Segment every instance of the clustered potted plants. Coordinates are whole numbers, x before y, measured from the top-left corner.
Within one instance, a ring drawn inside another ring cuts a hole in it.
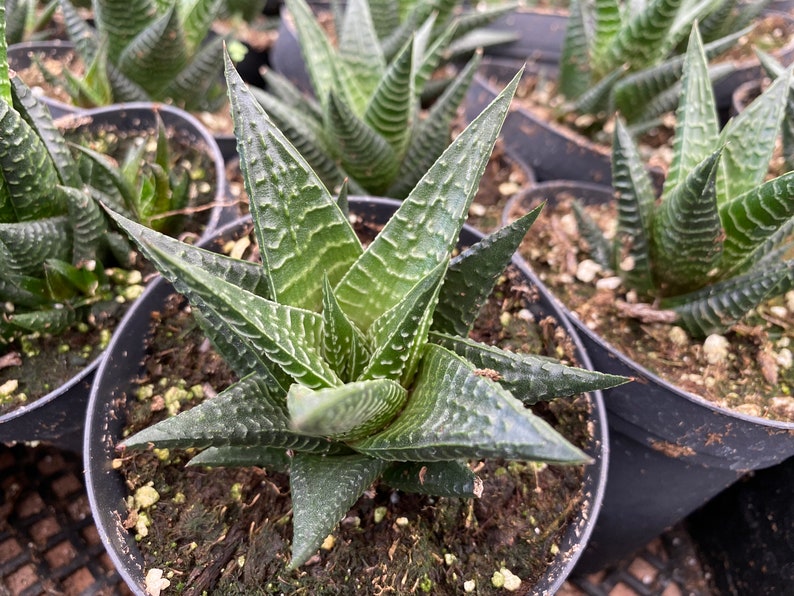
[[[0,441],[48,441],[84,452],[88,494],[102,541],[134,594],[307,592],[556,593],[574,566],[591,571],[616,562],[747,473],[793,456],[794,172],[789,173],[794,90],[786,50],[758,47],[758,61],[773,78],[727,123],[719,89],[737,64],[718,60],[747,38],[756,40],[764,3],[577,1],[551,16],[558,41],[534,51],[520,29],[506,34],[499,27],[525,22],[529,13],[509,5],[468,13],[457,0],[331,2],[327,21],[305,0],[286,0],[280,16],[307,77],[303,81],[277,69],[260,71],[265,89],[246,86],[235,68],[237,47],[211,29],[221,13],[261,14],[264,2],[224,7],[219,0],[93,0],[89,9],[61,0],[42,7],[20,0],[0,7],[3,25],[17,39],[35,37],[55,8],[67,38],[40,55],[25,48],[10,69],[4,42],[0,59],[0,342]],[[529,162],[549,184],[528,185],[508,203],[503,227],[486,235],[465,224],[483,211],[474,199],[499,139],[508,158]],[[64,360],[91,365],[63,389],[81,389],[74,402],[23,386],[16,364],[47,344]],[[225,159],[237,155],[249,214],[239,219],[226,203]],[[549,117],[529,122],[515,97],[542,88]],[[207,120],[229,111],[224,154],[201,124],[181,107]],[[547,140],[564,122],[594,141],[555,150]],[[98,337],[97,358],[62,336]],[[40,81],[63,87],[68,103],[41,96]],[[192,144],[215,151],[198,165],[186,166]],[[66,51],[83,69],[55,68],[50,58]],[[33,91],[12,68],[40,75]],[[529,59],[525,74],[503,58]],[[177,132],[177,120],[197,126],[193,133]]]

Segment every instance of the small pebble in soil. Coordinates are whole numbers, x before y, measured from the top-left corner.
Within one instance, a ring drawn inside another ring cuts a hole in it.
[[[590,259],[586,259],[578,263],[576,274],[575,273],[577,279],[584,283],[591,283],[601,271],[602,267],[597,263]]]
[[[675,345],[681,347],[688,345],[689,339],[688,335],[683,328],[676,326],[672,326],[669,330],[668,335],[671,342]]]
[[[145,579],[146,591],[149,596],[160,596],[162,590],[167,589],[170,585],[170,581],[164,578],[162,569],[153,568],[148,571]]]
[[[790,369],[794,363],[794,355],[789,348],[784,347],[777,353],[776,360],[779,366],[784,369]]]
[[[521,584],[521,579],[506,568],[502,567],[499,571],[493,573],[491,580],[492,585],[497,588],[503,588],[509,591],[514,591],[518,590]]]
[[[457,563],[457,558],[454,554],[450,553],[446,553],[444,554],[444,558],[445,564],[448,566],[452,566],[456,561]]]
[[[384,506],[379,506],[374,509],[373,515],[373,519],[376,524],[381,522],[385,517],[387,513],[387,508]]]
[[[328,535],[323,542],[320,547],[322,550],[329,551],[334,548],[336,539],[333,535]]]
[[[152,486],[146,485],[140,487],[135,491],[134,500],[136,508],[141,509],[146,509],[152,506],[159,500],[160,496],[157,490]]]
[[[728,355],[730,343],[724,336],[717,334],[711,334],[705,339],[703,346],[703,356],[709,364],[716,365],[725,361]]]
[[[604,278],[597,280],[596,284],[596,288],[600,290],[606,290],[611,291],[615,290],[620,286],[622,282],[620,277],[616,276],[612,276],[610,277]]]
[[[463,583],[464,591],[464,592],[469,593],[470,593],[474,592],[476,588],[476,584],[475,580],[468,580]]]

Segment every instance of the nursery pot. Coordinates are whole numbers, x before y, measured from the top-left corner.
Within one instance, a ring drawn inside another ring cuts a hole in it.
[[[747,472],[772,466],[794,455],[794,424],[746,415],[716,405],[661,378],[630,358],[582,323],[576,315],[563,306],[564,311],[578,332],[596,370],[634,377],[637,381],[604,391],[611,442],[610,466],[604,503],[592,537],[576,571],[596,572],[630,554],[704,504]],[[564,181],[538,185],[514,196],[505,209],[505,220],[513,219],[539,200],[553,201],[564,195],[575,196],[585,204],[603,204],[613,200],[612,188]]]
[[[84,111],[64,117],[57,122],[75,133],[86,131],[92,136],[106,129],[130,131],[133,135],[139,131],[142,135],[156,130],[155,113],[159,114],[166,127],[187,146],[204,153],[209,157],[215,174],[216,189],[206,212],[203,237],[211,236],[216,229],[237,215],[236,207],[227,205],[226,187],[224,163],[217,145],[213,138],[197,120],[183,110],[163,104],[131,103]],[[101,359],[101,354],[62,386],[22,407],[0,416],[0,442],[46,441],[59,447],[76,451],[81,451],[86,408],[93,375]]]
[[[794,509],[791,502],[794,491],[794,457],[785,462],[749,475],[733,485],[687,519],[687,528],[696,545],[701,563],[710,571],[711,582],[717,594],[791,594],[794,578]]]
[[[87,490],[98,531],[116,567],[134,594],[145,595],[144,562],[133,536],[122,524],[127,515],[125,500],[127,493],[122,476],[112,465],[125,423],[123,414],[125,401],[132,396],[132,381],[140,372],[145,353],[145,335],[150,323],[150,312],[160,308],[167,296],[173,292],[171,285],[162,279],[157,279],[128,313],[122,324],[122,332],[115,335],[108,349],[108,356],[100,366],[91,395],[84,447]],[[571,521],[560,538],[558,553],[540,581],[533,589],[534,594],[554,594],[570,572],[589,536],[598,513],[605,480],[608,448],[605,423],[600,392],[591,393],[593,409],[591,442],[586,450],[596,462],[585,469],[582,510]],[[390,199],[358,198],[350,198],[351,211],[367,221],[383,225],[400,204]],[[543,290],[539,288],[539,300],[528,307],[555,318],[577,343],[576,334]],[[219,239],[228,239],[240,234],[250,219],[246,218],[219,231]],[[461,242],[468,244],[476,241],[483,236],[468,226],[461,233]],[[581,366],[589,366],[586,353],[579,348],[577,352]],[[529,283],[535,282],[532,274],[526,271]]]
[[[514,33],[516,40],[484,49],[484,55],[495,58],[504,58],[518,61],[552,66],[556,69],[560,59],[568,22],[568,13],[525,7],[520,7],[501,17],[485,28],[484,30]]]

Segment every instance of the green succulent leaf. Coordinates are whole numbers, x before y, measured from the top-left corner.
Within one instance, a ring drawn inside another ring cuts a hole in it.
[[[324,457],[299,453],[295,455],[291,466],[290,483],[293,506],[293,535],[292,558],[289,567],[294,569],[306,562],[314,553],[354,503],[380,475],[386,467],[386,462],[360,455]]]
[[[667,49],[667,43],[673,23],[684,0],[651,0],[646,9],[637,12],[630,16],[620,29],[609,46],[604,63],[615,65],[624,63],[628,64],[632,70],[643,68],[663,57]]]
[[[323,308],[324,354],[326,360],[332,368],[343,381],[350,381],[359,378],[371,356],[371,352],[367,338],[346,315],[339,305],[328,281],[325,277]]]
[[[428,344],[410,399],[399,417],[383,431],[351,444],[356,451],[381,459],[396,461],[430,461],[495,457],[563,463],[580,463],[588,461],[588,457],[570,444],[548,425],[525,408],[522,403],[497,384],[476,372],[473,366],[455,354],[440,346]]]
[[[51,191],[59,182],[58,175],[46,146],[41,139],[16,110],[8,103],[0,102],[0,173],[2,177],[0,183],[6,190],[3,194],[4,204],[0,206],[0,221],[28,221],[48,217],[62,213],[65,207],[53,198]]]
[[[593,30],[593,40],[591,45],[591,49],[593,60],[596,64],[603,61],[604,57],[608,55],[609,51],[620,31],[623,21],[621,13],[621,8],[616,0],[596,0],[594,13],[595,19]]]
[[[178,3],[178,7],[183,10],[180,19],[182,23],[182,28],[187,47],[190,51],[194,51],[198,48],[209,32],[214,21],[218,15],[219,10],[223,3],[221,0],[191,0],[191,2]]]
[[[291,428],[296,432],[310,436],[325,437],[342,441],[355,441],[375,432],[390,423],[403,407],[407,399],[407,391],[398,383],[389,379],[376,379],[353,382],[337,387],[315,391],[304,386],[295,384],[289,390],[286,400],[291,422]]]
[[[432,326],[433,330],[464,336],[468,335],[482,307],[542,208],[539,206],[512,223],[491,234],[453,259],[450,264],[442,287],[438,305],[435,311]]]
[[[607,241],[602,231],[596,222],[589,214],[579,200],[574,200],[571,204],[573,212],[577,222],[577,228],[583,239],[587,242],[591,258],[605,269],[609,270],[614,266],[615,262],[614,246]]]
[[[99,48],[97,41],[93,34],[90,26],[83,17],[68,0],[58,0],[58,5],[64,19],[64,23],[69,38],[75,45],[77,53],[88,63],[92,62]]]
[[[569,8],[569,15],[562,55],[560,59],[559,92],[569,100],[577,98],[589,89],[591,81],[590,40],[594,38],[594,33],[588,29],[586,10],[586,0],[571,0]]]
[[[525,405],[529,406],[541,401],[546,401],[559,397],[571,396],[581,393],[614,387],[629,381],[626,377],[612,375],[565,365],[556,360],[532,354],[522,354],[506,351],[493,346],[489,346],[464,337],[434,332],[430,336],[430,341],[451,350],[475,366],[481,375],[490,374],[492,379],[497,382]]]
[[[794,288],[794,260],[771,263],[766,266],[706,287],[698,291],[661,301],[660,308],[674,310],[679,316],[678,323],[694,336],[703,337],[713,333],[722,333],[744,317],[747,313],[772,296],[782,294]]]
[[[438,462],[408,462],[391,464],[383,473],[381,481],[400,491],[436,496],[459,498],[477,498],[481,496],[483,489],[483,483],[465,463],[454,461],[442,461]]]
[[[440,288],[447,266],[445,261],[439,265],[406,294],[400,302],[373,322],[368,332],[368,338],[373,348],[373,352],[360,378],[365,379],[387,378],[400,379],[407,387],[415,373],[417,364],[421,356],[423,347],[427,341],[427,335],[432,319]]]
[[[118,59],[130,42],[148,27],[151,21],[151,15],[156,14],[156,7],[151,0],[94,0],[92,4],[97,30],[107,32],[108,48],[108,56],[111,62],[116,63]]]
[[[263,446],[224,446],[222,447],[209,447],[191,459],[186,465],[194,467],[198,466],[215,467],[250,467],[254,466],[263,468],[270,472],[279,472],[284,473],[288,471],[291,459],[286,449]]]
[[[371,95],[378,86],[386,69],[386,64],[370,12],[370,8],[367,0],[349,0],[343,17],[342,28],[339,35],[339,55],[348,67],[351,74],[362,88],[362,92],[367,96]]]
[[[482,58],[479,51],[465,66],[454,80],[433,104],[425,118],[418,123],[406,149],[399,172],[392,185],[387,191],[388,196],[404,199],[417,183],[443,152],[449,144],[451,122],[456,115],[459,107],[464,98]]]
[[[656,210],[653,220],[653,238],[652,255],[657,286],[667,295],[691,291],[718,272],[722,254],[722,243],[723,231],[716,193],[716,176],[722,151],[716,151],[690,171],[682,182],[670,190]]]
[[[217,395],[174,417],[168,418],[133,435],[123,441],[122,447],[140,449],[152,444],[163,448],[245,446],[267,446],[272,448],[293,449],[308,452],[325,453],[334,446],[326,440],[297,434],[291,430],[283,396],[274,396],[255,374],[244,378]]]
[[[720,141],[725,147],[717,182],[718,186],[718,195],[723,202],[754,188],[764,180],[772,156],[784,113],[791,82],[791,68],[786,75],[776,79],[766,91],[729,122],[723,129],[720,136]]]
[[[731,271],[740,271],[752,267],[762,247],[785,226],[790,225],[794,217],[794,172],[789,172],[752,189],[724,203],[720,208],[720,215],[725,228],[724,253],[724,266]]]
[[[361,184],[378,194],[384,192],[398,172],[399,164],[395,151],[386,139],[354,113],[353,109],[349,106],[334,93],[331,93],[328,102],[328,123],[330,132],[338,145],[335,149],[344,169]]]
[[[63,195],[65,204],[67,204],[69,222],[72,232],[72,249],[71,262],[76,265],[96,259],[98,250],[103,239],[108,230],[106,219],[100,207],[86,191],[64,186],[58,186],[56,191]]]
[[[708,64],[697,27],[693,27],[691,33],[684,65],[681,98],[676,115],[676,126],[673,147],[673,159],[665,183],[663,196],[667,195],[684,182],[689,172],[713,153],[713,149],[719,136],[719,123],[712,85],[708,75]]]
[[[653,209],[655,199],[650,178],[645,170],[635,145],[622,121],[619,117],[616,121],[613,143],[612,173],[618,208],[618,224],[616,238],[618,249],[616,256],[619,260],[616,268],[631,287],[635,287],[643,293],[648,293],[653,286],[651,272],[650,239]]]
[[[10,260],[2,264],[4,270],[23,275],[40,275],[43,262],[48,259],[70,260],[71,237],[66,215],[49,218],[43,218],[31,221],[6,223],[0,223],[0,240],[7,249]]]
[[[491,105],[462,132],[428,171],[366,251],[349,269],[336,287],[336,295],[342,307],[365,331],[376,318],[399,302],[409,289],[450,256],[490,154],[518,81],[517,76]],[[397,262],[387,255],[399,254],[403,257]]]
[[[256,234],[271,287],[269,295],[280,302],[318,310],[322,301],[323,274],[334,285],[350,265],[363,252],[360,243],[348,221],[324,185],[296,150],[273,124],[247,89],[227,56],[226,72],[243,174],[253,216]],[[279,185],[271,184],[274,164],[279,174]]]
[[[184,104],[186,109],[193,111],[214,111],[222,103],[224,90],[217,80],[218,72],[218,65],[222,62],[223,50],[226,39],[222,37],[218,37],[201,46],[189,61],[172,78],[162,92],[161,96],[179,98]]]
[[[78,320],[74,309],[66,307],[59,308],[43,309],[24,313],[16,314],[9,317],[8,321],[12,326],[23,330],[28,333],[37,333],[57,334],[63,331]]]

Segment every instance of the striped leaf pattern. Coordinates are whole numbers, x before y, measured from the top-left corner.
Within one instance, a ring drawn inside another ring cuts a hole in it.
[[[646,67],[664,57],[665,43],[678,12],[684,0],[651,0],[647,9],[632,15],[616,35],[609,49],[609,64],[616,64],[628,63],[631,70],[635,70]]]
[[[371,352],[367,338],[347,316],[341,308],[326,277],[324,287],[323,312],[323,352],[326,360],[339,377],[345,382],[359,379],[371,356]]]
[[[157,6],[150,0],[96,0],[92,2],[97,30],[107,33],[108,57],[112,63],[116,63],[130,42],[149,26],[153,18],[157,13]]]
[[[432,461],[502,457],[513,459],[576,463],[587,462],[587,456],[565,441],[546,423],[526,409],[516,398],[493,382],[475,373],[474,368],[463,359],[442,347],[428,344],[411,398],[397,420],[381,432],[351,444],[357,451],[381,459],[392,461]],[[452,396],[448,395],[451,387],[456,388]]]
[[[465,463],[456,461],[441,461],[439,462],[414,462],[394,463],[384,470],[382,477],[383,482],[396,489],[406,492],[437,496],[459,498],[472,498],[479,497],[482,493],[483,487],[482,482]]]
[[[31,275],[40,274],[43,262],[48,259],[70,260],[71,235],[68,226],[68,219],[65,215],[48,218],[41,218],[36,220],[14,223],[0,223],[0,241],[7,247],[9,260],[3,264],[4,269],[11,272],[24,275]]]

